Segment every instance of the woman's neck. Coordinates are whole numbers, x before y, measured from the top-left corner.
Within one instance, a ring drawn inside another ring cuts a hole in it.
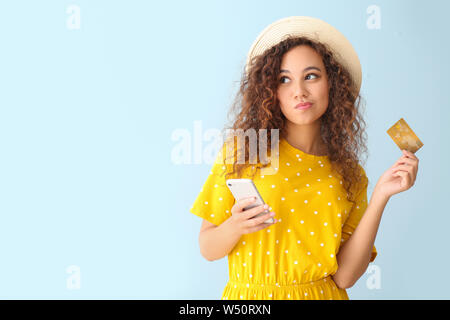
[[[322,140],[320,133],[320,125],[318,128],[316,125],[306,126],[297,126],[288,128],[287,133],[285,139],[290,145],[306,153],[319,156],[323,156],[328,155],[328,149],[326,144]]]

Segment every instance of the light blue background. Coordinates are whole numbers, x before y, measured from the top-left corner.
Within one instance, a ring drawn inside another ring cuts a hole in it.
[[[238,83],[248,49],[260,31],[271,22],[287,16],[302,15],[317,17],[335,26],[351,41],[359,55],[363,72],[362,93],[367,103],[365,118],[368,125],[369,155],[365,168],[370,181],[369,198],[378,177],[402,155],[385,131],[402,116],[425,144],[417,154],[420,160],[417,182],[410,190],[394,196],[385,209],[375,243],[379,253],[374,263],[381,269],[381,288],[370,290],[366,285],[367,273],[348,292],[351,299],[450,299],[448,234],[450,219],[448,208],[450,109],[448,94],[450,69],[448,31],[449,1],[298,1],[104,1],[94,0],[17,1],[0,2],[1,63],[0,72],[0,299],[219,299],[228,277],[227,258],[209,263],[199,254],[198,237],[201,219],[188,212],[210,171],[209,163],[176,165],[171,160],[171,151],[176,144],[170,137],[176,129],[185,129],[193,134],[194,121],[201,120],[203,129],[221,129]],[[81,8],[81,29],[69,30],[66,25],[69,15],[65,10],[73,3]],[[66,269],[73,264],[80,268],[81,289],[68,290]],[[370,15],[365,11],[372,4],[381,9],[381,30],[368,29],[366,23]]]

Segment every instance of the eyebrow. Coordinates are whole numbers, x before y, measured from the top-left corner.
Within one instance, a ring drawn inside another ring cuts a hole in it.
[[[321,72],[320,68],[314,66],[310,66],[306,68],[302,71],[305,72],[309,70],[313,70],[311,69],[317,70]],[[290,73],[290,71],[285,69],[281,69],[280,72],[280,73],[287,72],[285,73]]]

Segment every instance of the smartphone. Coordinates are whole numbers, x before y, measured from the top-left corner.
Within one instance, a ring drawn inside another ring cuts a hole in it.
[[[250,205],[249,205],[243,209],[246,210],[265,204],[254,183],[251,179],[229,179],[225,182],[232,193],[236,201],[246,198],[251,197],[256,197],[256,201]],[[270,212],[267,208],[265,211],[255,216],[254,218],[265,214]],[[265,223],[273,223],[274,221],[272,217],[263,222]]]

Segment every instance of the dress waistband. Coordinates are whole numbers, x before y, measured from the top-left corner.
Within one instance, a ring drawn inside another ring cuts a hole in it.
[[[304,288],[327,284],[335,285],[333,280],[330,275],[329,276],[316,280],[306,282],[302,283],[295,283],[287,285],[285,284],[281,285],[278,283],[273,284],[273,283],[269,284],[263,283],[252,283],[240,280],[229,280],[228,285],[236,288],[240,287],[251,288],[275,288],[273,287],[280,288]]]

